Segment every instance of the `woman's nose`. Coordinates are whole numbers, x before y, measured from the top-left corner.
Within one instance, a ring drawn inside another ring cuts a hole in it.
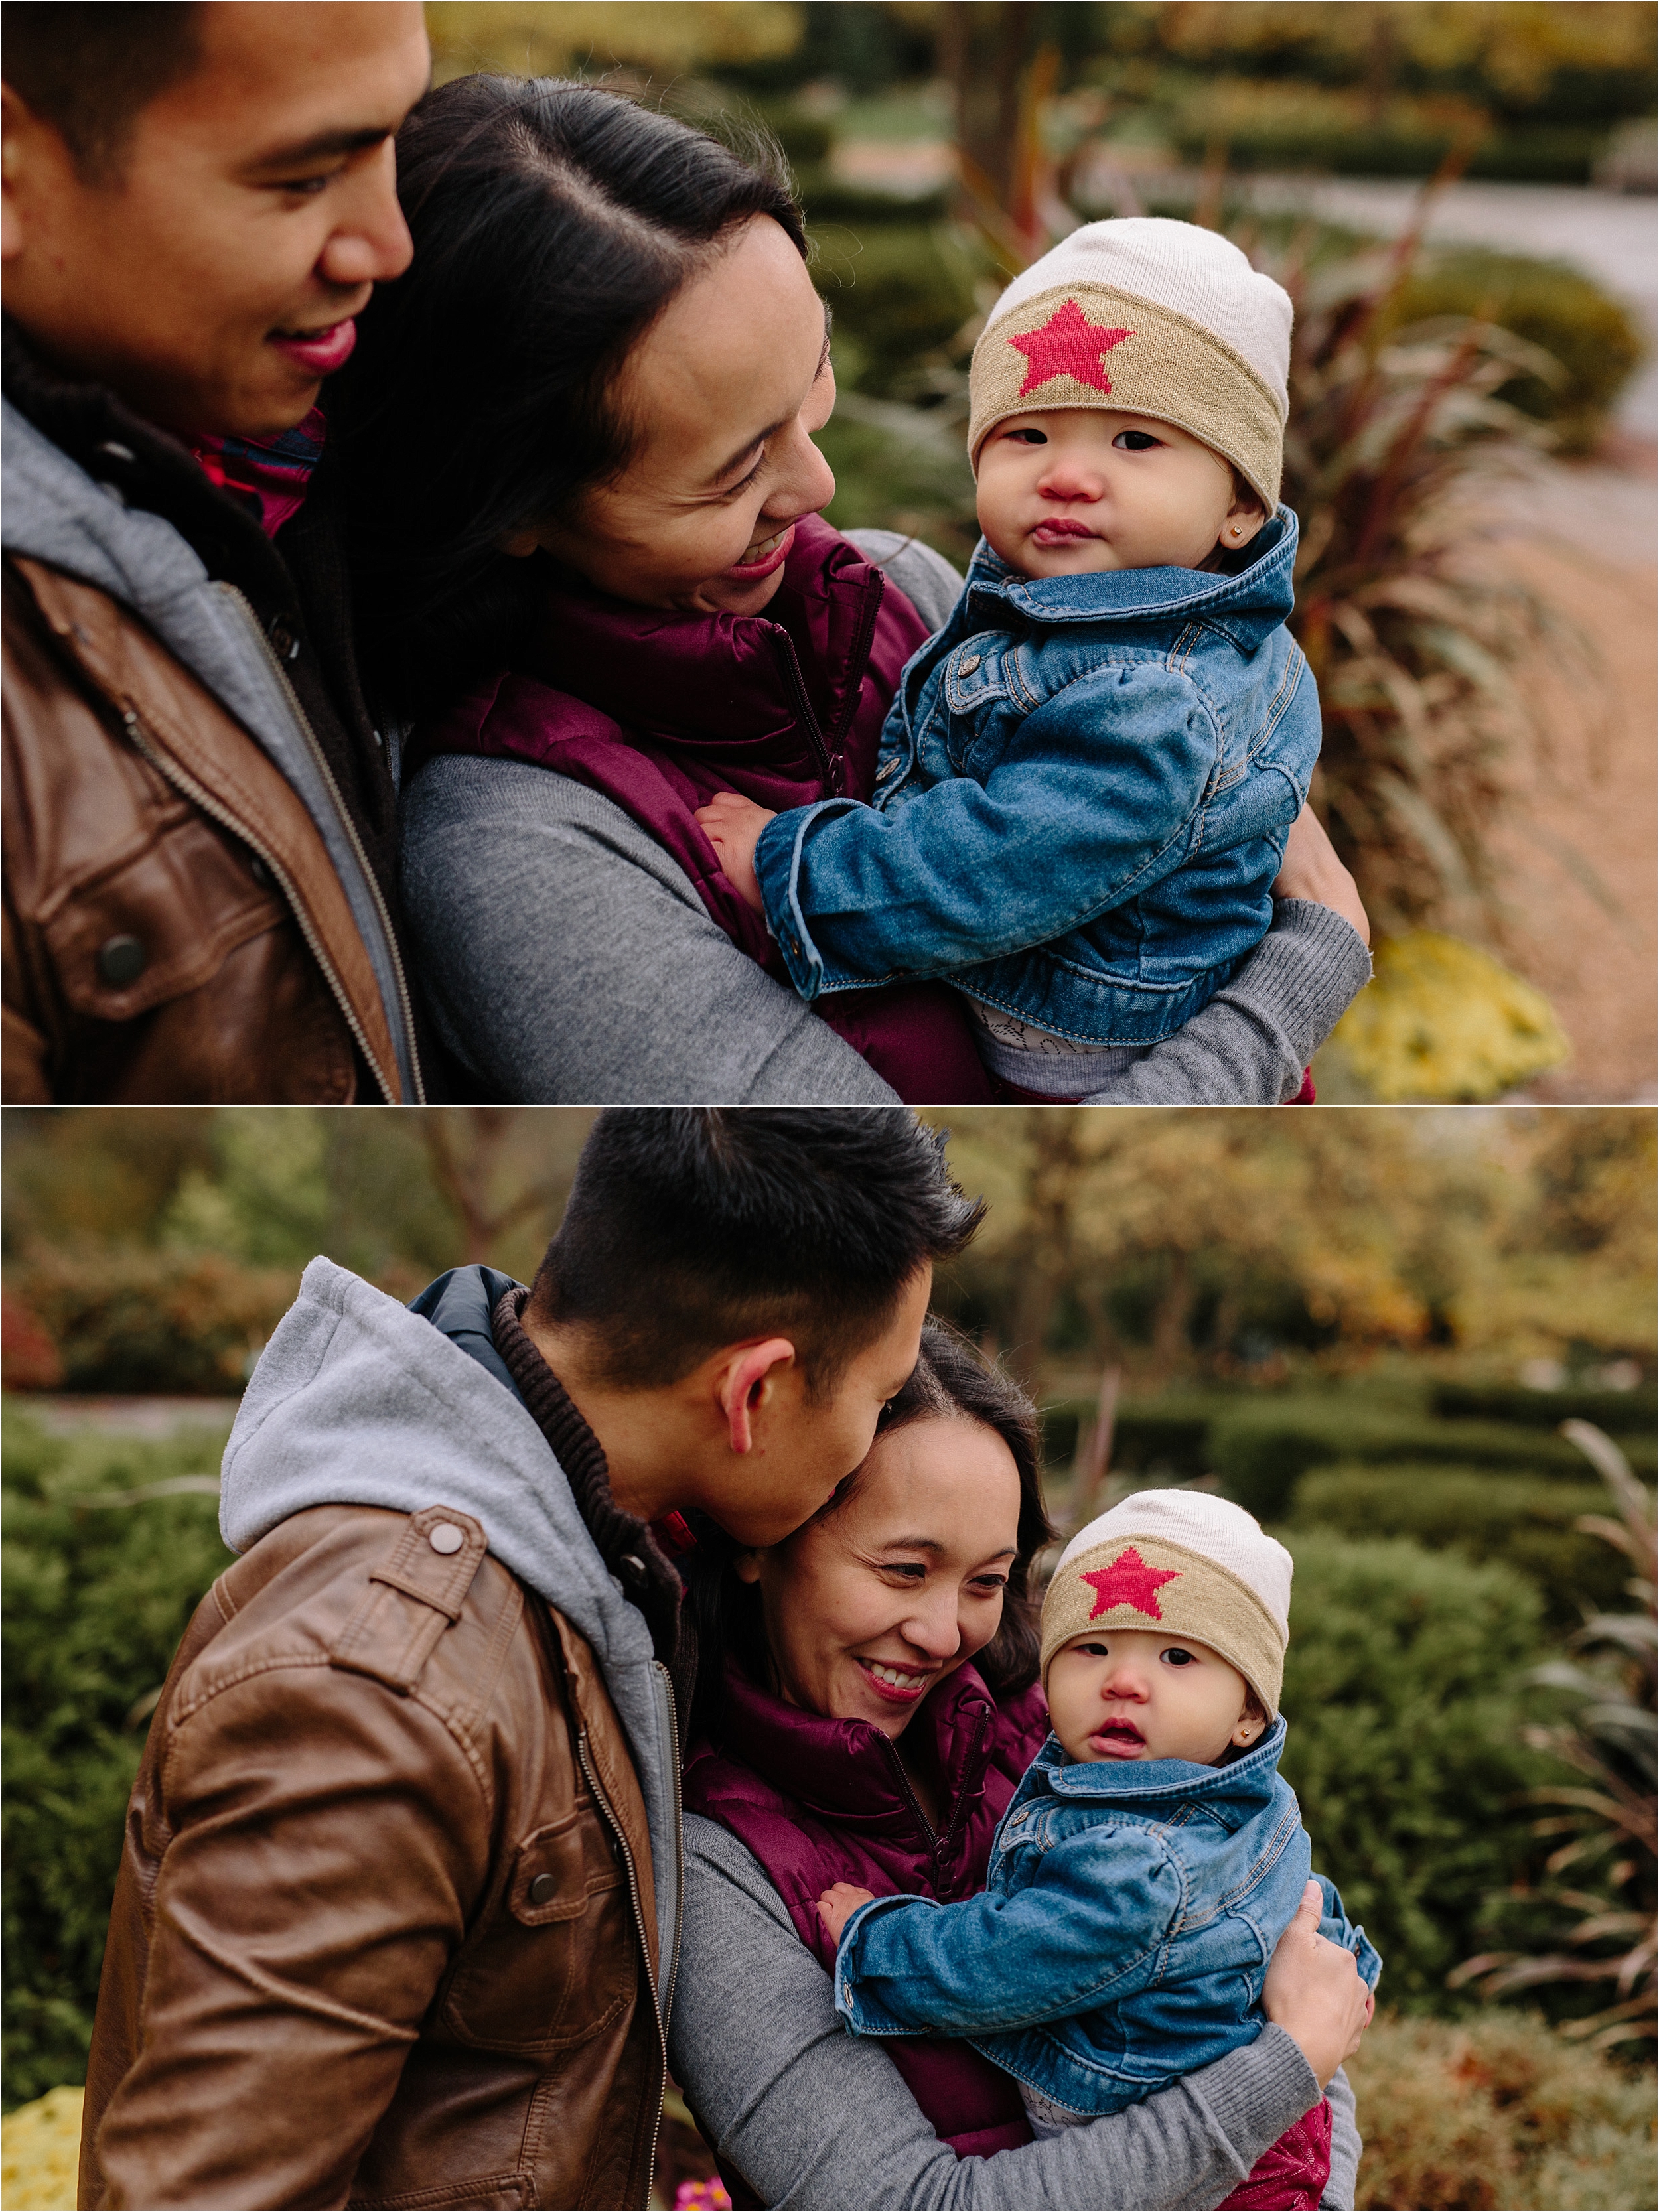
[[[805,430],[797,428],[780,471],[775,491],[766,503],[767,513],[792,517],[821,511],[835,495],[836,478],[823,454]]]
[[[941,1661],[955,1656],[962,1640],[955,1591],[941,1591],[936,1602],[921,1601],[901,1627],[901,1632],[915,1648],[931,1658]]]

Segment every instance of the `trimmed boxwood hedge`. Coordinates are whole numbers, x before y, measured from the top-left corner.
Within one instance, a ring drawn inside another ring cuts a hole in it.
[[[1312,1469],[1297,1484],[1290,1520],[1291,1528],[1326,1527],[1348,1538],[1404,1536],[1434,1550],[1455,1550],[1474,1562],[1504,1561],[1537,1585],[1551,1626],[1567,1630],[1579,1626],[1585,1610],[1620,1607],[1630,1568],[1623,1556],[1602,1540],[1574,1528],[1579,1516],[1607,1512],[1607,1493],[1601,1484],[1450,1471],[1440,1467],[1394,1466],[1385,1470],[1350,1464]]]
[[[1441,1418],[1489,1419],[1553,1429],[1570,1417],[1591,1422],[1611,1435],[1652,1436],[1659,1421],[1659,1401],[1652,1389],[1613,1390],[1595,1389],[1537,1390],[1510,1384],[1471,1384],[1451,1382],[1437,1386],[1430,1395],[1431,1409]]]
[[[1403,1540],[1352,1540],[1326,1528],[1289,1532],[1296,1566],[1283,1698],[1289,1733],[1281,1769],[1297,1792],[1313,1845],[1313,1867],[1338,1883],[1351,1917],[1363,1923],[1385,1959],[1379,1998],[1393,2008],[1453,2010],[1460,2003],[1443,1985],[1449,1970],[1481,1948],[1481,1919],[1489,1892],[1504,1891],[1522,1874],[1533,1841],[1518,1794],[1547,1778],[1543,1760],[1521,1742],[1522,1722],[1537,1717],[1537,1696],[1521,1679],[1540,1656],[1540,1597],[1527,1578],[1501,1562],[1476,1565],[1452,1551],[1429,1551]]]

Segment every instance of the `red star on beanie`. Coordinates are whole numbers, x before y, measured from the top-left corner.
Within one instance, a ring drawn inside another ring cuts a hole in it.
[[[1135,1547],[1130,1545],[1107,1568],[1085,1572],[1079,1579],[1093,1587],[1097,1595],[1090,1618],[1094,1620],[1119,1605],[1127,1604],[1153,1619],[1164,1619],[1156,1593],[1161,1585],[1180,1578],[1180,1570],[1164,1571],[1149,1567]]]
[[[1103,366],[1103,355],[1135,334],[1132,330],[1091,324],[1076,301],[1067,300],[1039,330],[1008,338],[1009,344],[1026,357],[1027,364],[1020,397],[1064,374],[1106,394],[1113,389]]]

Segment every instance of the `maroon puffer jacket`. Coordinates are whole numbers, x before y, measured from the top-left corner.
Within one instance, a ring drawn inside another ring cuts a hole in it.
[[[684,1771],[684,1806],[727,1827],[765,1869],[808,1947],[829,1973],[836,1954],[817,1918],[816,1899],[836,1880],[854,1883],[880,1896],[909,1892],[954,1902],[982,1888],[995,1827],[1048,1730],[1047,1707],[1035,1686],[999,1707],[972,1665],[963,1665],[923,1702],[908,1727],[931,1732],[945,1790],[943,1825],[936,1834],[921,1815],[892,1740],[867,1723],[819,1718],[759,1690],[735,1667],[728,1670],[720,1743],[694,1745]],[[883,2042],[934,2130],[961,2155],[987,2155],[1032,2140],[1014,2081],[963,2041],[904,2036]]]
[[[710,915],[739,947],[784,983],[788,975],[764,924],[728,883],[694,810],[726,788],[778,812],[834,796],[870,797],[882,725],[905,663],[929,633],[909,600],[848,542],[814,515],[799,521],[780,588],[764,616],[680,614],[645,609],[574,587],[551,594],[543,644],[532,666],[494,677],[415,735],[410,772],[437,752],[514,758],[554,769],[604,793],[665,847],[690,880]],[[853,1045],[908,1104],[988,1103],[994,1097],[958,1000],[945,985],[897,983],[823,997],[813,1010]]]

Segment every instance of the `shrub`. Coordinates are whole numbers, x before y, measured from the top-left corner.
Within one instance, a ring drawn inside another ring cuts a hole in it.
[[[91,1255],[39,1251],[8,1272],[14,1290],[61,1352],[64,1388],[87,1392],[216,1395],[240,1390],[250,1353],[257,1352],[295,1295],[296,1273],[285,1268],[252,1268],[214,1252],[105,1250]]]
[[[216,1469],[222,1440],[199,1432],[161,1444],[95,1434],[52,1439],[14,1411],[6,1420],[4,1464],[4,2092],[7,2107],[83,2078],[129,1791],[143,1751],[145,1698],[160,1686],[191,1611],[228,1560],[210,1497],[157,1497],[130,1508],[89,1506],[77,1500]]]
[[[1372,335],[1380,342],[1407,326],[1445,316],[1487,316],[1550,356],[1565,373],[1559,384],[1535,374],[1520,374],[1499,387],[1497,397],[1535,419],[1552,423],[1566,450],[1586,451],[1597,442],[1612,405],[1645,350],[1640,332],[1625,307],[1588,277],[1558,264],[1467,248],[1424,259],[1406,278],[1379,317]]]
[[[944,346],[975,311],[971,268],[964,263],[963,249],[941,228],[914,222],[859,226],[856,232],[823,227],[817,234],[819,255],[815,274],[833,312],[837,332],[856,339],[861,360],[860,387],[881,396],[914,374],[921,357]]]
[[[1293,1496],[1292,1526],[1333,1528],[1348,1537],[1406,1536],[1431,1549],[1455,1549],[1473,1561],[1503,1560],[1538,1585],[1551,1626],[1577,1628],[1586,1608],[1616,1605],[1622,1595],[1628,1567],[1602,1540],[1574,1528],[1577,1516],[1602,1510],[1606,1498],[1599,1486],[1403,1465],[1380,1470],[1352,1465],[1316,1468],[1301,1477]]]
[[[1356,2200],[1358,2208],[1646,2208],[1654,2206],[1653,2075],[1624,2073],[1599,2056],[1571,2045],[1534,2014],[1494,2014],[1456,2023],[1379,2014],[1350,2066],[1365,2145]]]
[[[1491,1419],[1553,1430],[1565,1419],[1574,1418],[1589,1421],[1610,1434],[1652,1436],[1659,1413],[1653,1389],[1613,1390],[1586,1388],[1541,1391],[1516,1384],[1471,1384],[1450,1382],[1439,1385],[1430,1395],[1431,1409],[1442,1418]]]
[[[1262,1520],[1275,1520],[1288,1510],[1297,1483],[1310,1468],[1340,1460],[1372,1466],[1392,1464],[1439,1465],[1451,1470],[1491,1469],[1512,1473],[1559,1474],[1582,1480],[1583,1461],[1563,1438],[1526,1427],[1481,1422],[1443,1422],[1354,1412],[1334,1396],[1323,1406],[1306,1403],[1279,1409],[1270,1399],[1219,1418],[1212,1425],[1207,1457],[1229,1494]],[[1652,1468],[1650,1444],[1644,1464]]]
[[[1354,1542],[1322,1529],[1290,1532],[1296,1571],[1283,1701],[1290,1728],[1283,1765],[1312,1839],[1315,1867],[1338,1884],[1351,1917],[1364,1923],[1386,1960],[1382,1990],[1389,2003],[1413,2010],[1448,2008],[1445,1975],[1473,1950],[1486,1893],[1512,1881],[1530,1841],[1516,1796],[1543,1778],[1543,1761],[1520,1741],[1522,1723],[1537,1700],[1515,1678],[1540,1655],[1540,1601],[1533,1584],[1504,1564],[1479,1565],[1400,1540]]]

